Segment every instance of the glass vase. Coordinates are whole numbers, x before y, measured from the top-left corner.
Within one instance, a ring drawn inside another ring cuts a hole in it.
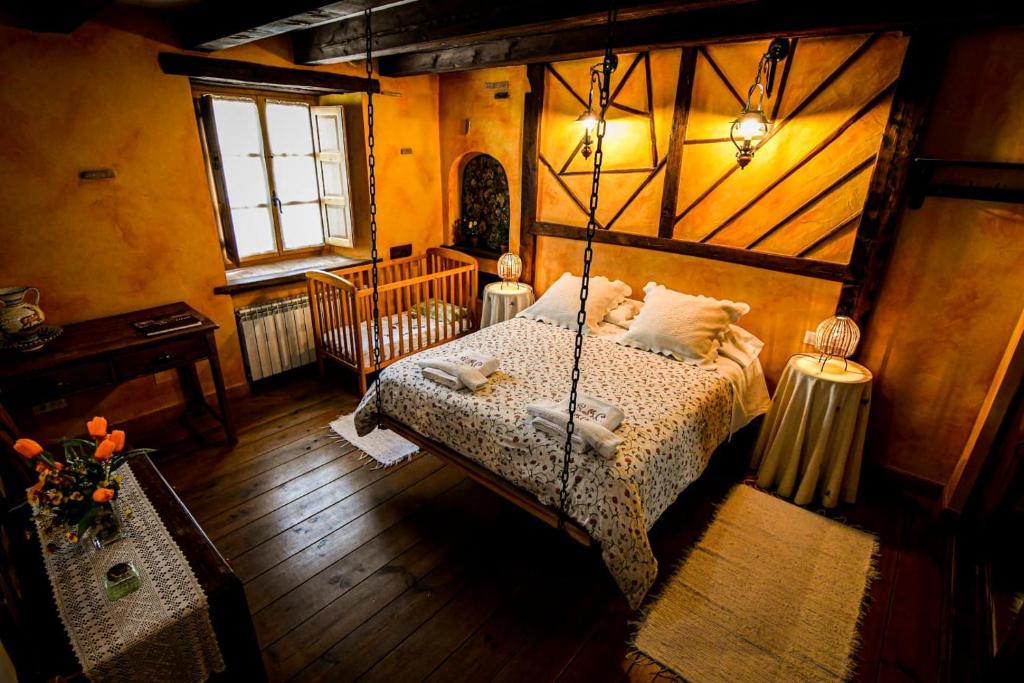
[[[122,539],[123,522],[118,506],[112,503],[103,504],[86,534],[93,548],[98,550],[108,546]]]

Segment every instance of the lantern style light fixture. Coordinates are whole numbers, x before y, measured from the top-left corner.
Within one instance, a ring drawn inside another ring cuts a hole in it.
[[[746,103],[736,120],[732,124],[730,130],[730,138],[737,149],[736,158],[739,166],[742,170],[750,163],[756,150],[755,139],[760,140],[769,134],[772,123],[764,113],[764,100],[772,95],[777,65],[790,54],[790,42],[786,39],[776,38],[770,44],[767,50],[760,60],[754,83],[748,91]]]
[[[583,145],[581,153],[584,159],[588,159],[591,155],[594,141],[593,136],[598,123],[598,118],[595,114],[593,101],[595,88],[600,92],[602,85],[601,81],[603,77],[604,61],[590,67],[590,79],[586,109],[574,120],[584,127]],[[616,55],[611,55],[612,71],[618,66],[618,59]]]
[[[858,326],[849,316],[837,315],[826,319],[817,326],[815,334],[815,348],[820,354],[819,359],[823,369],[828,358],[844,358],[844,372],[848,367],[847,360],[855,351],[860,340],[861,334]]]
[[[518,285],[518,281],[522,273],[522,261],[519,256],[511,252],[507,252],[500,257],[497,264],[498,275],[502,278],[502,289],[510,286],[514,288]]]

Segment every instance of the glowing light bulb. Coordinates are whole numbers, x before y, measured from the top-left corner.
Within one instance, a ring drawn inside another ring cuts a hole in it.
[[[768,123],[763,114],[757,111],[753,111],[742,115],[738,121],[738,125],[737,136],[746,141],[749,141],[756,137],[762,137],[766,135],[768,130]]]
[[[596,126],[597,124],[597,119],[589,110],[584,112],[575,120],[583,126],[587,134],[591,134]]]

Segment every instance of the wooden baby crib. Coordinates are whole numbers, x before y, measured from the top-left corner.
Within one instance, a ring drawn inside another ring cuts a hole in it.
[[[378,262],[379,304],[381,320],[381,368],[409,355],[445,342],[472,331],[476,326],[476,302],[478,266],[474,258],[453,250],[432,247],[423,255]],[[373,372],[373,311],[371,266],[367,264],[331,272],[311,271],[306,273],[318,364],[322,373],[327,358],[357,373],[361,393],[367,391],[367,375]]]

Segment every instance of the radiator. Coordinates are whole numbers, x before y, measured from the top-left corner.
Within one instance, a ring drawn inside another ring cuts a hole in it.
[[[236,309],[237,321],[247,375],[251,381],[257,381],[316,361],[315,344],[308,297],[304,294]]]

